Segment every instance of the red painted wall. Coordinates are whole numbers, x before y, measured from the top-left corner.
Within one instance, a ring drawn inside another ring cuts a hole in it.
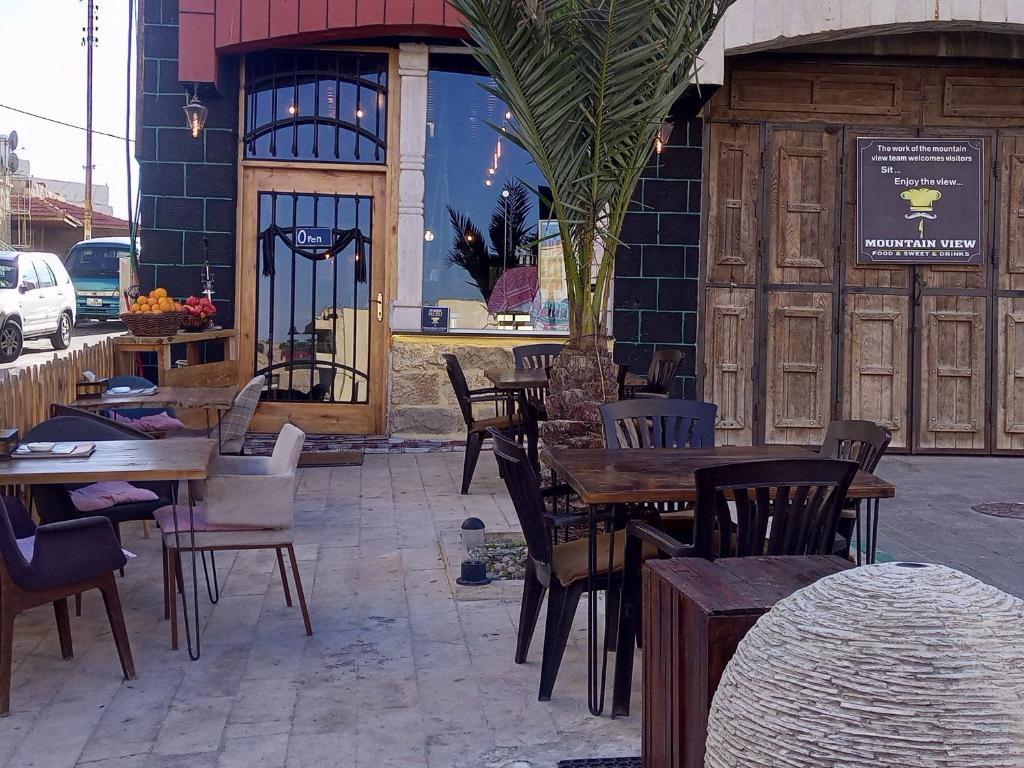
[[[233,53],[285,45],[297,45],[335,40],[351,40],[387,36],[421,38],[465,38],[459,14],[443,0],[179,0],[179,79],[183,82],[215,82],[217,71],[217,54],[225,52]]]

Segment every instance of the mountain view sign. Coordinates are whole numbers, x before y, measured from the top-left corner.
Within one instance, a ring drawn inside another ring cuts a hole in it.
[[[982,262],[983,202],[982,176],[984,160],[983,140],[979,138],[866,138],[858,138],[857,215],[858,263],[978,264]]]

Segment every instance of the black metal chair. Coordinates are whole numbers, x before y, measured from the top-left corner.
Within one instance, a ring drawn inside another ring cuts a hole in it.
[[[627,400],[601,405],[607,448],[612,449],[655,448],[687,448],[714,447],[715,441],[714,427],[718,405],[708,402],[666,398]]]
[[[619,400],[638,398],[669,398],[672,383],[683,357],[682,352],[678,350],[657,350],[654,354],[646,376],[644,384],[637,386],[626,383],[630,366],[620,363],[618,373]]]
[[[640,579],[644,545],[656,548],[662,557],[699,557],[703,558],[833,554],[841,509],[859,466],[853,461],[811,458],[748,461],[704,467],[695,471],[696,497],[693,544],[684,544],[646,520],[630,522],[627,529],[621,617],[618,626],[613,715],[628,715],[633,661],[632,647],[637,640],[641,618]]]
[[[470,389],[458,358],[452,354],[443,354],[448,375],[467,428],[466,449],[461,494],[468,494],[471,482],[483,443],[489,429],[520,432],[523,424],[522,415],[507,413],[503,415],[498,412],[499,406],[506,405],[508,401],[507,394],[492,388]],[[483,419],[477,417],[474,411],[474,406],[483,403],[492,403],[495,407],[495,417]]]
[[[494,429],[490,429],[496,460],[516,511],[527,545],[528,554],[515,657],[517,665],[525,662],[546,592],[548,604],[538,700],[549,701],[580,598],[587,589],[589,541],[586,537],[559,544],[552,543],[552,528],[558,524],[546,511],[539,477],[524,450],[512,439]],[[606,604],[609,620],[614,621],[618,610],[618,591],[624,551],[623,536],[619,535],[615,542],[612,585]],[[597,541],[598,562],[604,570],[597,573],[599,588],[604,589],[608,583],[609,548],[613,542],[611,534],[600,534]]]
[[[102,517],[88,517],[43,525],[31,531],[31,554],[19,543],[7,509],[10,497],[0,498],[0,633],[0,716],[9,715],[13,658],[13,628],[16,615],[24,610],[47,603],[53,604],[62,656],[66,661],[72,658],[73,650],[67,598],[91,589],[99,589],[103,597],[112,633],[125,680],[135,678],[135,671],[114,572],[125,565],[126,558],[113,532],[110,521]],[[14,513],[23,534],[26,514],[22,507]]]
[[[873,473],[891,441],[892,435],[887,428],[867,420],[834,420],[829,423],[819,452],[822,456],[855,461],[861,470]],[[854,532],[856,528],[858,564],[861,557],[861,501],[846,501],[840,518],[839,533],[845,544],[840,553],[848,557],[852,546]],[[869,506],[868,535],[869,551],[874,549],[874,532],[877,528],[876,511]]]

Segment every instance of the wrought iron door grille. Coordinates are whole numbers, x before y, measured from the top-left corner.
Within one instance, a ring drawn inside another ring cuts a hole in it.
[[[373,328],[369,297],[372,280],[372,198],[363,196],[273,192],[258,193],[259,230],[257,271],[255,375],[266,375],[268,382],[262,399],[273,400],[365,404],[369,402],[370,369],[369,362]],[[327,246],[298,245],[297,231],[314,227],[331,231]]]
[[[382,164],[386,162],[388,71],[388,54],[321,51],[272,51],[248,55],[246,59],[246,130],[243,140],[246,159]]]

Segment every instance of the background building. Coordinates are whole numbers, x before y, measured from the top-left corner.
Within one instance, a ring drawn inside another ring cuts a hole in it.
[[[824,3],[807,0],[786,4],[739,0],[704,53],[700,90],[681,103],[667,151],[652,157],[627,223],[614,286],[616,356],[642,370],[655,346],[680,346],[686,354],[678,390],[720,403],[722,442],[818,442],[830,417],[851,416],[886,422],[903,449],[962,451],[1024,450],[1024,384],[1016,360],[1024,351],[1017,161],[1024,122],[1024,79],[1012,70],[1024,44],[1024,8],[1014,2]],[[196,292],[206,236],[223,314],[238,322],[244,375],[271,368],[283,400],[260,409],[266,422],[299,416],[315,431],[450,434],[459,422],[437,357],[441,346],[454,347],[473,370],[495,363],[528,335],[500,326],[491,299],[509,268],[534,265],[544,255],[510,247],[489,224],[509,183],[544,184],[530,164],[484,124],[505,120],[504,108],[475,86],[483,78],[464,51],[458,18],[442,0],[386,4],[378,0],[204,0],[147,0],[144,7],[142,89],[138,150],[141,169],[144,279],[183,294]],[[953,140],[971,148],[978,176],[981,264],[857,263],[857,138]],[[423,304],[448,305],[455,323],[445,340],[419,333]],[[183,123],[181,107],[194,86],[209,109],[207,128],[194,140]],[[344,245],[327,261],[322,250],[297,248],[298,229],[325,228]],[[523,220],[531,233],[543,227],[546,213],[532,200]],[[557,317],[557,290],[527,311]],[[343,403],[320,399],[323,391],[344,392]],[[451,256],[456,236],[475,245]]]

